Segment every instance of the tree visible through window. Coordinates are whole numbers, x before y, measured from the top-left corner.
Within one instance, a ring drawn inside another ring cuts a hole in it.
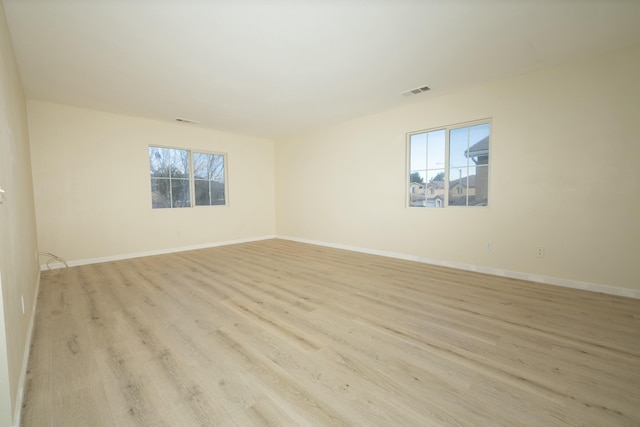
[[[221,154],[194,152],[183,149],[149,146],[149,158],[151,182],[152,208],[176,208],[209,205],[226,205],[225,176],[225,156]]]
[[[486,206],[488,202],[488,179],[490,122],[482,122],[468,126],[456,126],[410,134],[408,143],[409,155],[409,206],[414,207],[477,206]]]

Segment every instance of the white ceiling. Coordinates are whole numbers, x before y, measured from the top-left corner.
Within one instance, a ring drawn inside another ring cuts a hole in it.
[[[204,126],[238,133],[274,138],[431,97],[495,79],[516,75],[544,66],[577,59],[640,43],[640,0],[276,0],[2,0],[26,93],[29,98],[169,121],[179,117],[198,121]],[[400,93],[427,84],[432,91],[405,98]]]

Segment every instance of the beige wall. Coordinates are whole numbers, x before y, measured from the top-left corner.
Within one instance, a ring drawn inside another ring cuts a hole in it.
[[[640,146],[638,122],[640,118],[640,46],[591,60],[542,71],[439,97],[435,91],[430,97],[404,107],[361,118],[310,133],[276,141],[276,202],[278,235],[401,254],[437,261],[588,283],[640,290],[640,225]],[[490,204],[488,208],[409,209],[405,207],[406,167],[405,133],[413,131],[492,117]],[[535,257],[537,247],[544,247],[547,255],[542,259]],[[493,252],[485,251],[486,242],[493,242]]]
[[[35,256],[37,248],[27,124],[26,103],[12,48],[2,5],[0,5],[0,187],[5,190],[4,196],[0,196],[0,272],[0,427],[10,426],[14,421],[14,410],[20,395],[20,383],[29,336],[33,308],[38,280],[38,264]],[[22,311],[22,297],[24,301],[25,312]]]
[[[219,132],[189,125],[149,120],[30,100],[28,106],[39,248],[45,252],[50,252],[70,261],[118,256],[273,235],[275,230],[273,145],[271,141]],[[229,205],[180,209],[152,209],[148,157],[148,145],[162,145],[225,152],[228,156]]]
[[[634,163],[640,153],[635,125],[640,113],[637,101],[640,97],[636,76],[640,73],[640,47],[636,47],[586,61],[537,72],[448,95],[431,94],[404,107],[361,118],[313,132],[276,141],[274,174],[274,147],[270,141],[217,132],[196,127],[154,121],[35,101],[28,102],[40,250],[55,253],[70,261],[100,258],[265,236],[273,234],[406,255],[446,263],[504,271],[640,290],[636,259],[640,251],[640,231],[635,222],[640,215],[639,170]],[[405,134],[412,131],[492,117],[490,206],[486,208],[411,209],[405,208],[406,172]],[[229,157],[230,206],[179,210],[151,210],[146,148],[150,143],[227,152]],[[536,258],[536,248],[545,247],[545,258]],[[484,250],[487,242],[493,243],[493,251]]]

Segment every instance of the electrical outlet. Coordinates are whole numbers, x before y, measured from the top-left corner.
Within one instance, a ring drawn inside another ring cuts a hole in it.
[[[488,252],[492,252],[493,250],[493,243],[491,242],[486,242],[485,245],[485,250]]]
[[[537,250],[536,254],[537,258],[544,258],[545,256],[545,248],[543,247],[538,247]]]

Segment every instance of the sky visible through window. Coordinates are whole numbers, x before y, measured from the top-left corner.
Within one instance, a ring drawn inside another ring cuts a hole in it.
[[[426,183],[439,172],[434,170],[444,171],[445,167],[445,141],[446,131],[442,129],[433,131],[411,135],[411,150],[410,167],[411,171],[429,171],[429,177],[424,177]],[[465,152],[471,146],[489,135],[490,127],[488,123],[478,125],[464,128],[452,129],[450,135],[450,159],[449,163],[451,168],[473,166],[472,160],[466,156]]]

